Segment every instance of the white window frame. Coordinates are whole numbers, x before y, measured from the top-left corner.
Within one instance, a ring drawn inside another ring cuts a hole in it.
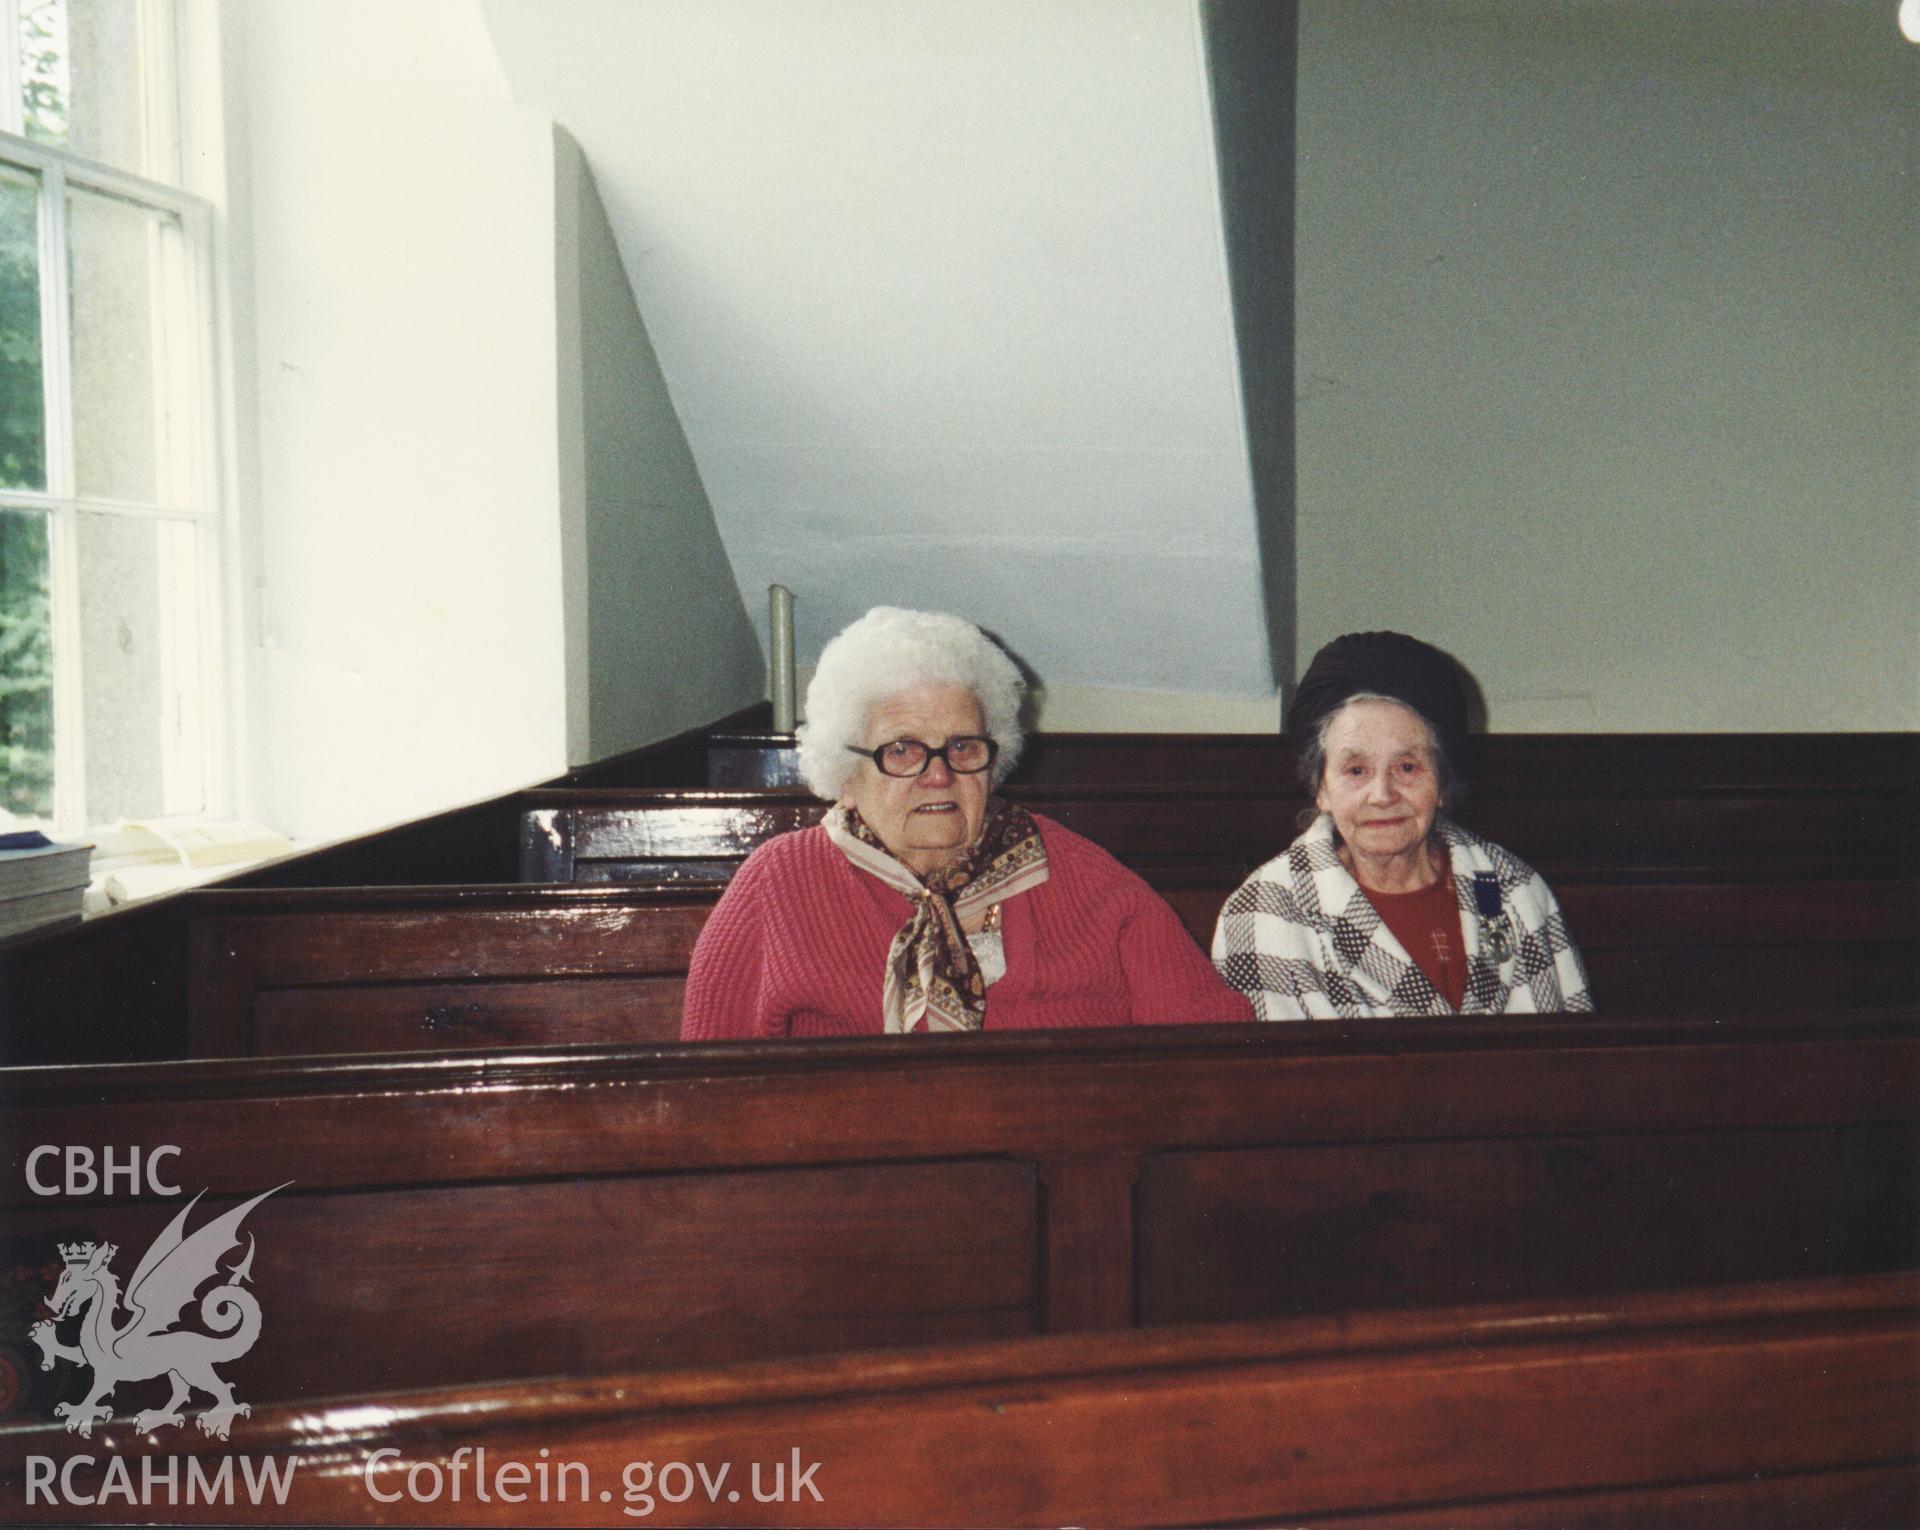
[[[0,507],[47,515],[53,640],[54,828],[61,834],[85,832],[86,777],[78,556],[79,517],[84,513],[192,522],[197,527],[195,581],[199,630],[198,718],[201,764],[200,809],[174,817],[182,822],[226,813],[231,795],[224,577],[229,529],[222,502],[218,438],[217,315],[214,286],[213,209],[206,200],[171,184],[128,172],[8,130],[20,126],[18,0],[0,0],[0,28],[12,90],[0,106],[0,159],[39,179],[41,358],[46,428],[46,490],[0,489]],[[75,461],[68,254],[68,191],[96,192],[178,219],[183,263],[180,311],[167,316],[188,347],[183,380],[187,398],[175,421],[176,468],[165,475],[168,497],[149,504],[79,494]],[[148,167],[177,175],[179,161],[176,12],[171,0],[140,0]]]

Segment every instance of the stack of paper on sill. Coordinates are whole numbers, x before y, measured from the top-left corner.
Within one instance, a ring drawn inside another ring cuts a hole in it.
[[[90,845],[54,843],[36,830],[0,834],[0,939],[41,926],[79,917],[89,877]]]

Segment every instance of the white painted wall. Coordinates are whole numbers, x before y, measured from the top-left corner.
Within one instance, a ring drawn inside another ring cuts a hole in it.
[[[1138,691],[1109,688],[1054,685],[1032,692],[1022,713],[1028,729],[1061,732],[1226,733],[1272,733],[1279,730],[1283,714],[1283,698],[1279,692],[1260,698],[1239,698],[1174,691]],[[798,669],[798,689],[802,698],[814,675],[814,666]]]
[[[1446,646],[1481,680],[1494,730],[1863,730],[1920,726],[1920,285],[1920,51],[1898,39],[1891,4],[1427,4],[1318,0],[1300,7],[1297,204],[1298,554],[1300,657],[1344,630],[1401,627]]]
[[[256,793],[245,808],[306,836],[342,832],[541,778],[576,760],[665,728],[647,699],[683,666],[618,594],[713,565],[711,549],[645,564],[637,528],[662,503],[699,545],[698,492],[709,494],[755,624],[771,576],[799,589],[803,661],[846,619],[881,599],[957,608],[1001,632],[1044,681],[1053,726],[1270,728],[1274,718],[1195,9],[1187,0],[818,0],[782,7],[737,0],[411,0],[407,6],[227,0],[228,220]],[[1482,679],[1496,728],[1866,728],[1916,725],[1916,337],[1913,58],[1863,65],[1856,6],[1736,7],[1750,25],[1720,30],[1705,5],[1314,3],[1301,19],[1298,205],[1299,653],[1351,627],[1402,625],[1453,648]],[[586,196],[556,191],[550,109],[585,143],[629,296]],[[746,651],[738,606],[714,606],[725,691]],[[490,43],[502,49],[522,108],[510,103]],[[563,598],[563,554],[588,603]],[[621,450],[652,431],[666,455]]]
[[[550,776],[565,768],[565,679],[558,509],[553,151],[550,123],[509,99],[473,0],[230,0],[223,8],[230,147],[227,235],[233,256],[236,399],[250,630],[252,791],[244,810],[301,837],[323,837],[411,816]]]
[[[740,0],[483,0],[499,54],[518,97],[551,113],[583,146],[751,615],[763,625],[765,585],[777,579],[796,590],[799,658],[809,662],[838,627],[880,601],[954,609],[998,631],[1049,685],[1200,693],[1270,704],[1272,691],[1197,12],[1190,0],[814,0],[792,5]]]
[[[554,129],[562,513],[568,638],[568,752],[573,763],[597,761],[708,724],[765,697],[764,656],[742,602],[701,481],[624,270],[592,173],[570,133]]]

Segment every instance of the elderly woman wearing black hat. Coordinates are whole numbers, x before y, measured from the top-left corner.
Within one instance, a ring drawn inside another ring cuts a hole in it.
[[[1518,858],[1450,822],[1442,812],[1455,799],[1466,736],[1466,688],[1455,663],[1438,649],[1400,633],[1380,632],[1344,635],[1319,651],[1302,682],[1288,717],[1303,783],[1319,814],[1292,846],[1259,868],[1226,902],[1214,933],[1213,960],[1228,982],[1248,995],[1262,1020],[1592,1010],[1585,970],[1554,896],[1542,878]]]

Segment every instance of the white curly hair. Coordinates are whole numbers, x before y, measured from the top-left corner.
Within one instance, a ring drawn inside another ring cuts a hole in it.
[[[883,606],[872,609],[838,633],[825,647],[806,693],[805,720],[797,729],[799,770],[806,785],[820,798],[838,802],[859,761],[846,747],[863,745],[867,717],[873,707],[907,690],[930,685],[960,685],[971,691],[981,706],[986,732],[999,744],[991,781],[998,786],[1017,764],[1024,738],[1017,718],[1027,686],[1010,657],[973,624],[957,616]]]

